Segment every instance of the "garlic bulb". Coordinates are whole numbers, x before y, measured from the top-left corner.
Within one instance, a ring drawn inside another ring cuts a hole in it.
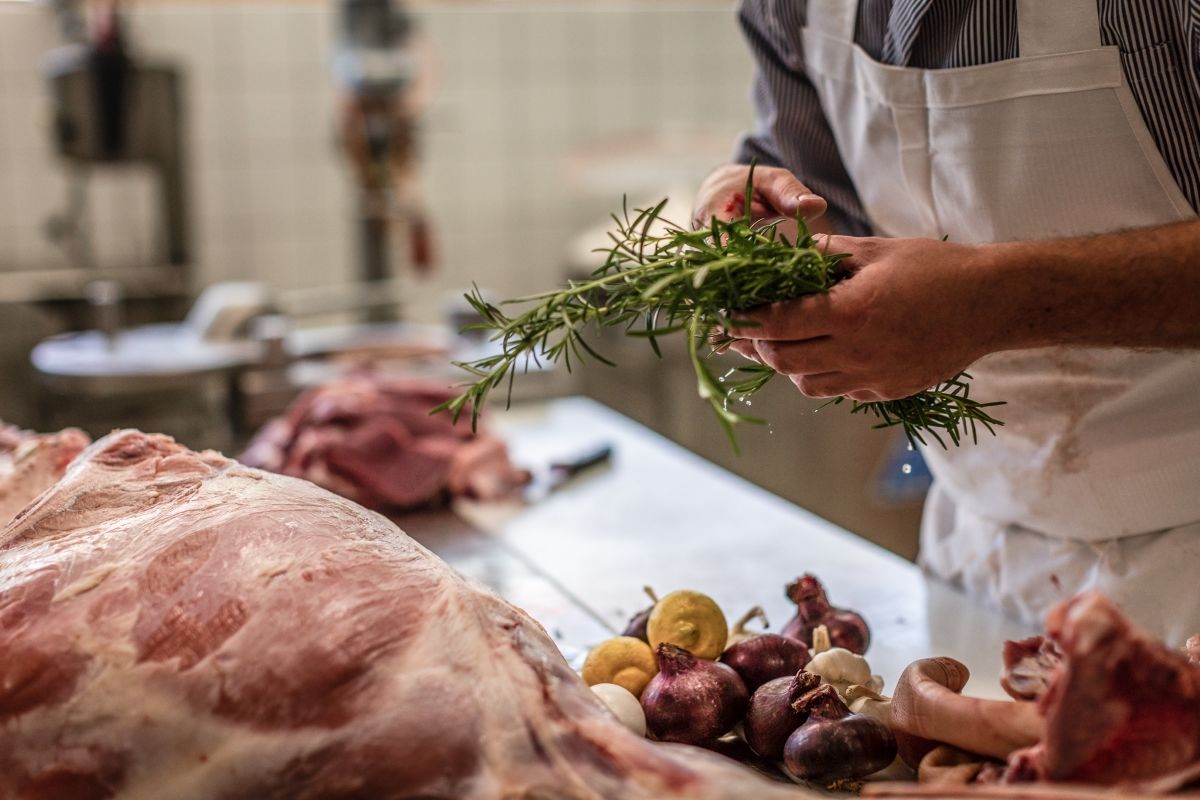
[[[844,697],[849,687],[853,685],[861,685],[878,693],[883,687],[883,681],[880,676],[872,675],[867,660],[863,657],[843,648],[834,647],[814,655],[806,667],[808,671],[821,676],[825,682],[835,687],[839,694]]]
[[[609,683],[602,683],[589,687],[622,724],[638,736],[646,736],[646,721],[645,714],[637,697],[623,687]]]

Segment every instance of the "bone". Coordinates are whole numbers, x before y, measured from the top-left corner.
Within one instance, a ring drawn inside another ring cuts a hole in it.
[[[897,736],[901,757],[912,766],[918,765],[921,758],[939,743],[949,744],[972,753],[1003,759],[1016,750],[1033,745],[1039,740],[1043,724],[1034,702],[991,701],[962,696],[961,692],[969,677],[968,668],[953,659],[942,657],[916,661],[905,669],[897,685],[893,698],[891,724]]]

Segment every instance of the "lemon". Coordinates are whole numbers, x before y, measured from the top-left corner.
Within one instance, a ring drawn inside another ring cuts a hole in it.
[[[663,641],[687,650],[697,657],[705,659],[716,659],[723,651],[728,635],[726,618],[717,604],[705,594],[690,590],[679,590],[666,595],[654,606],[647,623],[647,635],[651,648],[656,648]]]
[[[641,640],[627,636],[618,636],[600,643],[589,652],[582,669],[582,677],[589,686],[605,683],[617,684],[638,698],[652,677],[658,672],[656,660],[650,646]]]

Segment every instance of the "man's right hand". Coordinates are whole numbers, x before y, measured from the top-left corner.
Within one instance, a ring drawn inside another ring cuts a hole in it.
[[[754,170],[754,183],[751,200],[751,216],[755,221],[782,217],[794,219],[798,211],[806,219],[811,233],[832,233],[831,228],[824,216],[827,206],[824,199],[816,195],[788,170],[781,168],[756,166]],[[699,189],[693,214],[693,225],[697,228],[709,226],[712,217],[727,221],[742,216],[745,209],[745,192],[749,166],[741,164],[731,164],[720,167],[708,176]]]

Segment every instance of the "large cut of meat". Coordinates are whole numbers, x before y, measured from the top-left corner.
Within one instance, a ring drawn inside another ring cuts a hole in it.
[[[1185,654],[1171,650],[1134,628],[1112,603],[1099,593],[1089,592],[1061,604],[1049,614],[1046,634],[1062,657],[1056,664],[1043,648],[1026,647],[1028,661],[1017,659],[1009,664],[1036,662],[1040,654],[1049,670],[1044,689],[1035,692],[1045,726],[1039,745],[1012,755],[1007,780],[1038,779],[1112,784],[1159,777],[1184,770],[1200,762],[1200,666],[1189,662]]]
[[[431,409],[454,396],[448,389],[430,383],[386,378],[370,374],[357,374],[320,386],[298,397],[284,416],[265,425],[239,459],[245,464],[309,480],[369,507],[382,510],[406,509],[431,503],[449,494],[487,500],[505,498],[529,480],[529,473],[512,467],[503,441],[485,433],[474,434],[465,420],[456,425],[448,414],[429,415]]]
[[[757,798],[775,800],[797,796],[801,790],[767,782],[721,756],[688,747],[655,744],[629,733],[597,702],[535,621],[486,589],[462,577],[383,518],[309,483],[244,467],[212,452],[195,454],[163,436],[123,430],[98,441],[72,464],[63,479],[0,531],[0,798],[125,798],[136,800],[475,798]]]
[[[89,445],[91,439],[79,429],[67,429],[55,434],[37,434],[0,422],[0,525],[7,523],[32,500],[59,480],[72,460]]]

